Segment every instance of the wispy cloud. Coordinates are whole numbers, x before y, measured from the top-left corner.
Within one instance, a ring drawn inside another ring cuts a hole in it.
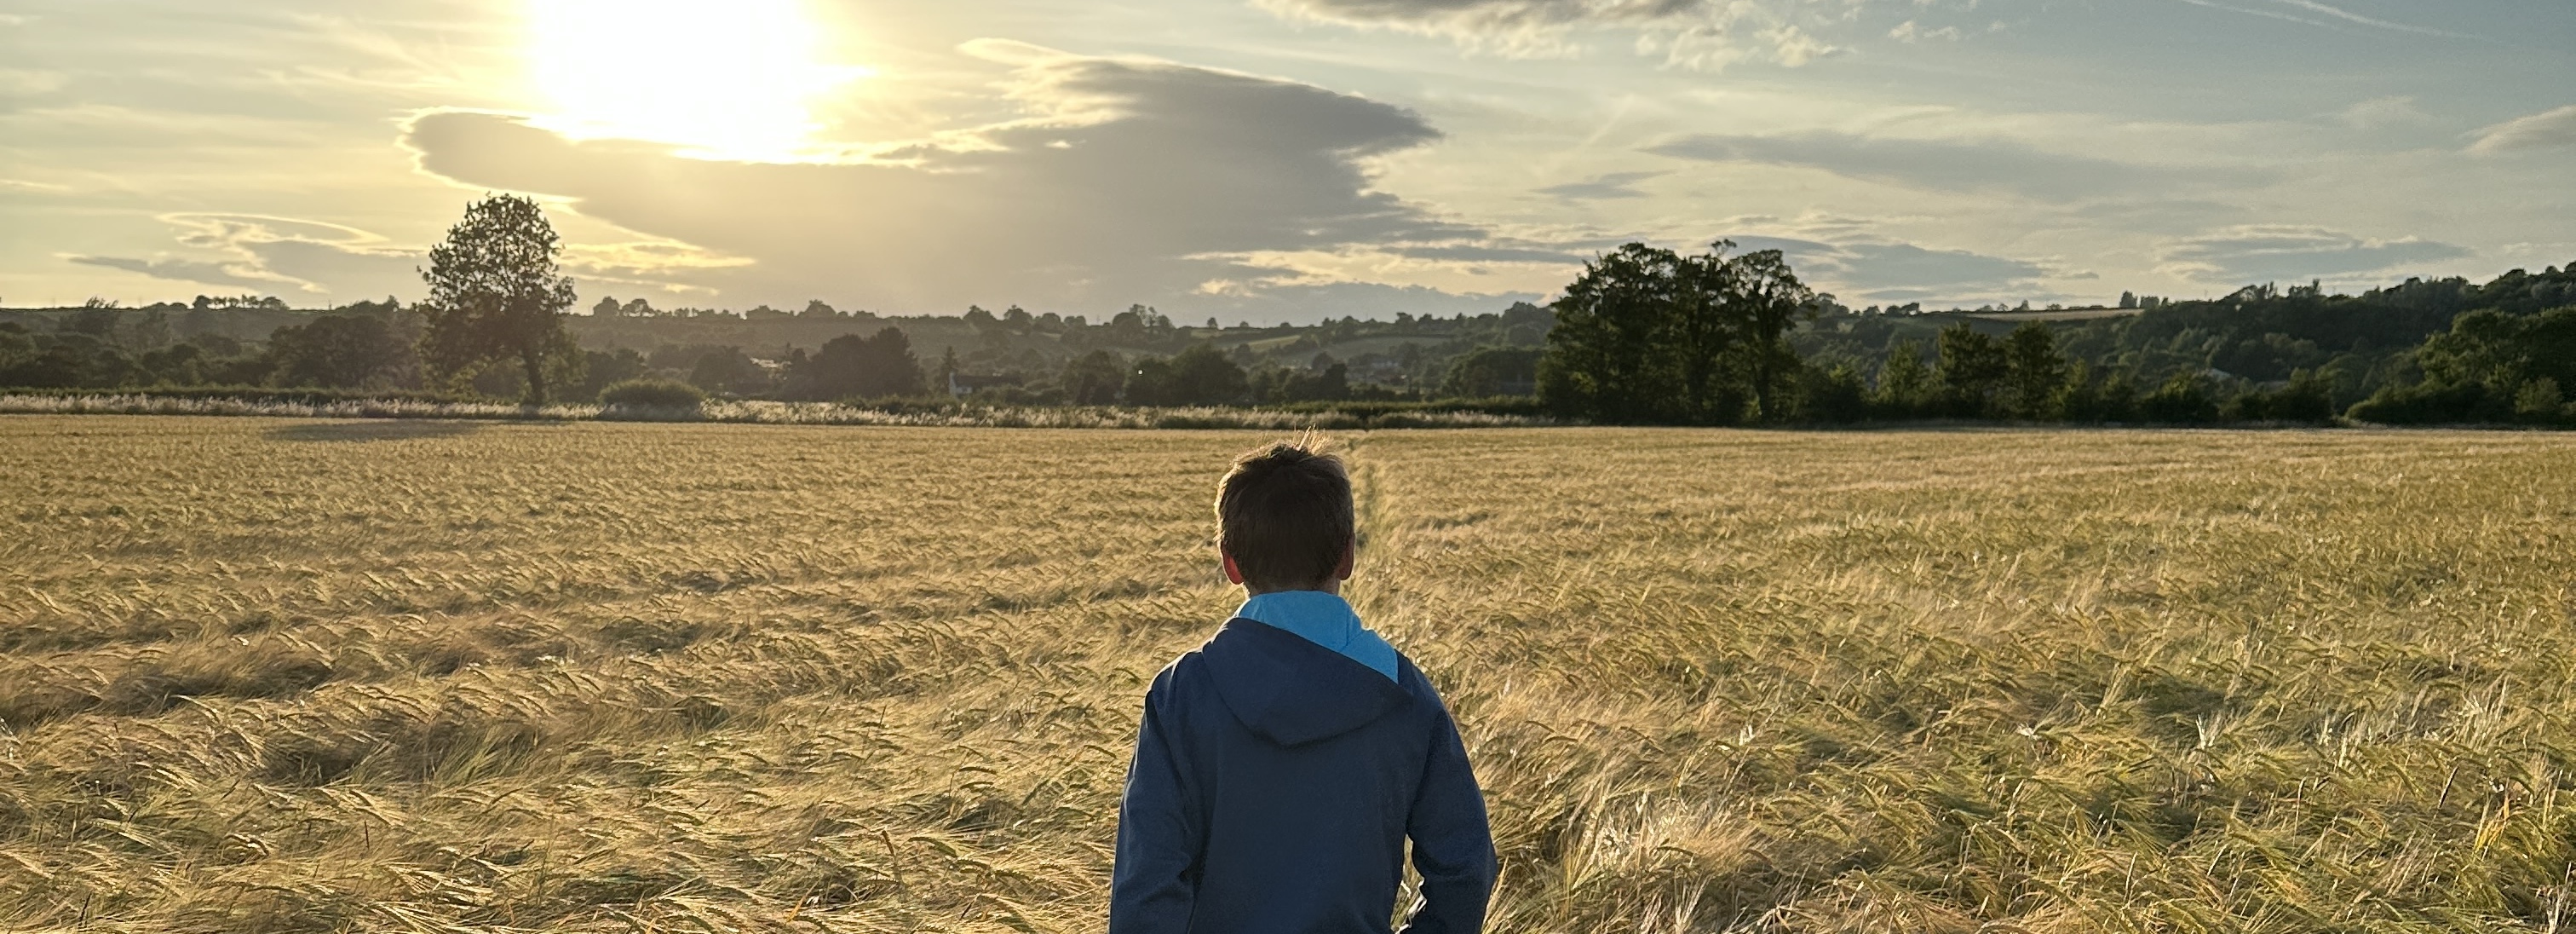
[[[1917,20],[1908,19],[1888,33],[1889,38],[1908,44],[1937,40],[1946,41],[1957,41],[1963,37],[1963,33],[1957,26],[1950,26],[1926,29],[1920,26]]]
[[[2488,41],[2482,37],[2366,16],[2313,0],[2270,0],[2270,3],[2313,14],[2309,16],[2296,15],[2268,6],[2250,6],[2204,0],[2179,0],[2187,4],[2234,13],[2331,28],[2339,22],[2392,31],[2449,38]]]
[[[338,224],[275,216],[184,212],[162,215],[159,219],[181,229],[180,246],[215,254],[217,258],[74,255],[63,258],[76,264],[124,270],[160,279],[264,290],[292,289],[309,294],[345,298],[384,293],[408,283],[416,273],[419,252],[394,247],[374,233]]]
[[[2198,180],[2252,180],[2262,173],[2237,168],[2175,169],[2048,151],[2010,140],[1909,139],[1819,131],[1775,136],[1723,135],[1708,134],[1679,138],[1647,148],[1648,153],[1701,161],[1743,162],[1815,168],[1848,177],[1931,190],[2006,193],[2047,200],[2074,200],[2150,187],[2166,190]]]
[[[1770,0],[1256,0],[1256,4],[1284,17],[1366,28],[1381,28],[1448,37],[1469,48],[1520,57],[1570,56],[1582,51],[1578,37],[1583,31],[1615,30],[1633,35],[1637,53],[1662,57],[1667,66],[1714,71],[1743,60],[1766,61],[1796,67],[1843,52],[1843,47],[1819,37],[1815,31],[1848,23],[1861,0],[1854,0],[1838,10],[1823,11],[1808,4]]]
[[[2331,26],[2328,23],[2311,18],[2296,16],[2278,11],[2246,7],[2216,2],[2212,0],[2179,0],[2186,4],[2229,12],[2323,27]]]
[[[121,270],[160,279],[231,288],[271,291],[284,287],[301,287],[306,284],[258,269],[254,264],[166,258],[151,259],[111,256],[67,255],[62,258],[75,264]]]
[[[1645,198],[1646,193],[1634,187],[1637,183],[1664,175],[1669,173],[1640,171],[1603,174],[1584,181],[1560,184],[1537,189],[1538,193],[1569,201],[1624,199]]]
[[[2360,102],[2335,115],[2336,120],[2356,129],[2375,129],[2428,122],[2433,118],[2417,105],[2417,98],[2411,95],[2380,97]]]
[[[2468,148],[2472,154],[2493,155],[2522,150],[2576,147],[2576,104],[2490,126],[2477,131],[2477,138]]]
[[[2455,32],[2395,22],[2361,15],[2314,0],[2274,0],[2279,3],[2333,18],[2368,26],[2395,31],[2452,38],[2480,38]]]
[[[2470,251],[2455,245],[2410,237],[2391,240],[2374,240],[2320,227],[2293,225],[2249,225],[2227,228],[2197,236],[2167,241],[2158,251],[2159,271],[2199,281],[2233,284],[2264,281],[2290,281],[2377,272],[2407,265],[2465,258]]]
[[[1846,297],[1880,301],[1982,299],[2033,288],[2053,272],[2041,263],[1968,251],[1927,248],[1916,244],[1875,239],[1834,242],[1754,234],[1730,236],[1744,250],[1779,249],[1792,261],[1802,278],[1849,293]]]

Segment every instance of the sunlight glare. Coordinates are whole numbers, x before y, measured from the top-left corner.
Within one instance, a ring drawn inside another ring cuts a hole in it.
[[[530,0],[530,55],[536,86],[555,107],[549,126],[578,136],[638,139],[684,146],[697,153],[726,158],[786,161],[808,146],[817,124],[812,110],[818,97],[866,73],[864,69],[828,66],[818,62],[819,27],[805,15],[801,0]]]

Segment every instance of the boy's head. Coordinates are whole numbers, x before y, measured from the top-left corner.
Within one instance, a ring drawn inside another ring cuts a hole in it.
[[[1329,589],[1350,575],[1355,541],[1355,518],[1350,480],[1341,458],[1318,451],[1315,442],[1282,442],[1259,447],[1238,457],[1221,482],[1216,507],[1220,524],[1220,545],[1229,579],[1257,593],[1290,590]]]

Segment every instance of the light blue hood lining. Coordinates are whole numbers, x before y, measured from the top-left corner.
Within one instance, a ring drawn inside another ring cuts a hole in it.
[[[1398,678],[1397,651],[1379,635],[1364,626],[1353,608],[1340,596],[1317,590],[1267,592],[1247,599],[1235,616],[1282,629],[1365,665],[1394,681]]]

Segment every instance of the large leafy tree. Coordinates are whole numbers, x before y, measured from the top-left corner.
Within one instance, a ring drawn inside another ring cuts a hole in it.
[[[1780,250],[1762,250],[1729,257],[1736,244],[1722,239],[1712,245],[1711,253],[1690,260],[1708,283],[1699,301],[1733,333],[1733,344],[1742,363],[1742,378],[1763,421],[1775,420],[1788,412],[1794,389],[1790,379],[1800,370],[1800,361],[1788,342],[1789,331],[1818,314],[1821,296],[1798,279]]]
[[[1690,256],[1633,242],[1592,262],[1554,305],[1557,320],[1539,369],[1539,393],[1562,411],[1613,422],[1668,421],[1727,424],[1743,417],[1749,401],[1760,418],[1786,415],[1799,363],[1786,335],[1816,310],[1821,297],[1800,282],[1778,250],[1731,255],[1735,244],[1721,239],[1706,254]]]
[[[1589,263],[1553,306],[1557,317],[1539,373],[1539,392],[1553,406],[1568,413],[1611,422],[1676,421],[1689,406],[1683,397],[1685,380],[1677,363],[1689,355],[1672,346],[1676,328],[1674,308],[1685,285],[1681,259],[1673,252],[1632,242]]]
[[[500,194],[469,205],[464,217],[430,253],[431,266],[423,273],[429,287],[428,300],[422,307],[428,321],[420,342],[420,359],[436,381],[454,387],[490,365],[516,362],[524,371],[527,401],[539,404],[548,401],[550,386],[577,381],[582,360],[562,316],[575,302],[574,284],[558,270],[560,243],[540,205],[532,198]]]

